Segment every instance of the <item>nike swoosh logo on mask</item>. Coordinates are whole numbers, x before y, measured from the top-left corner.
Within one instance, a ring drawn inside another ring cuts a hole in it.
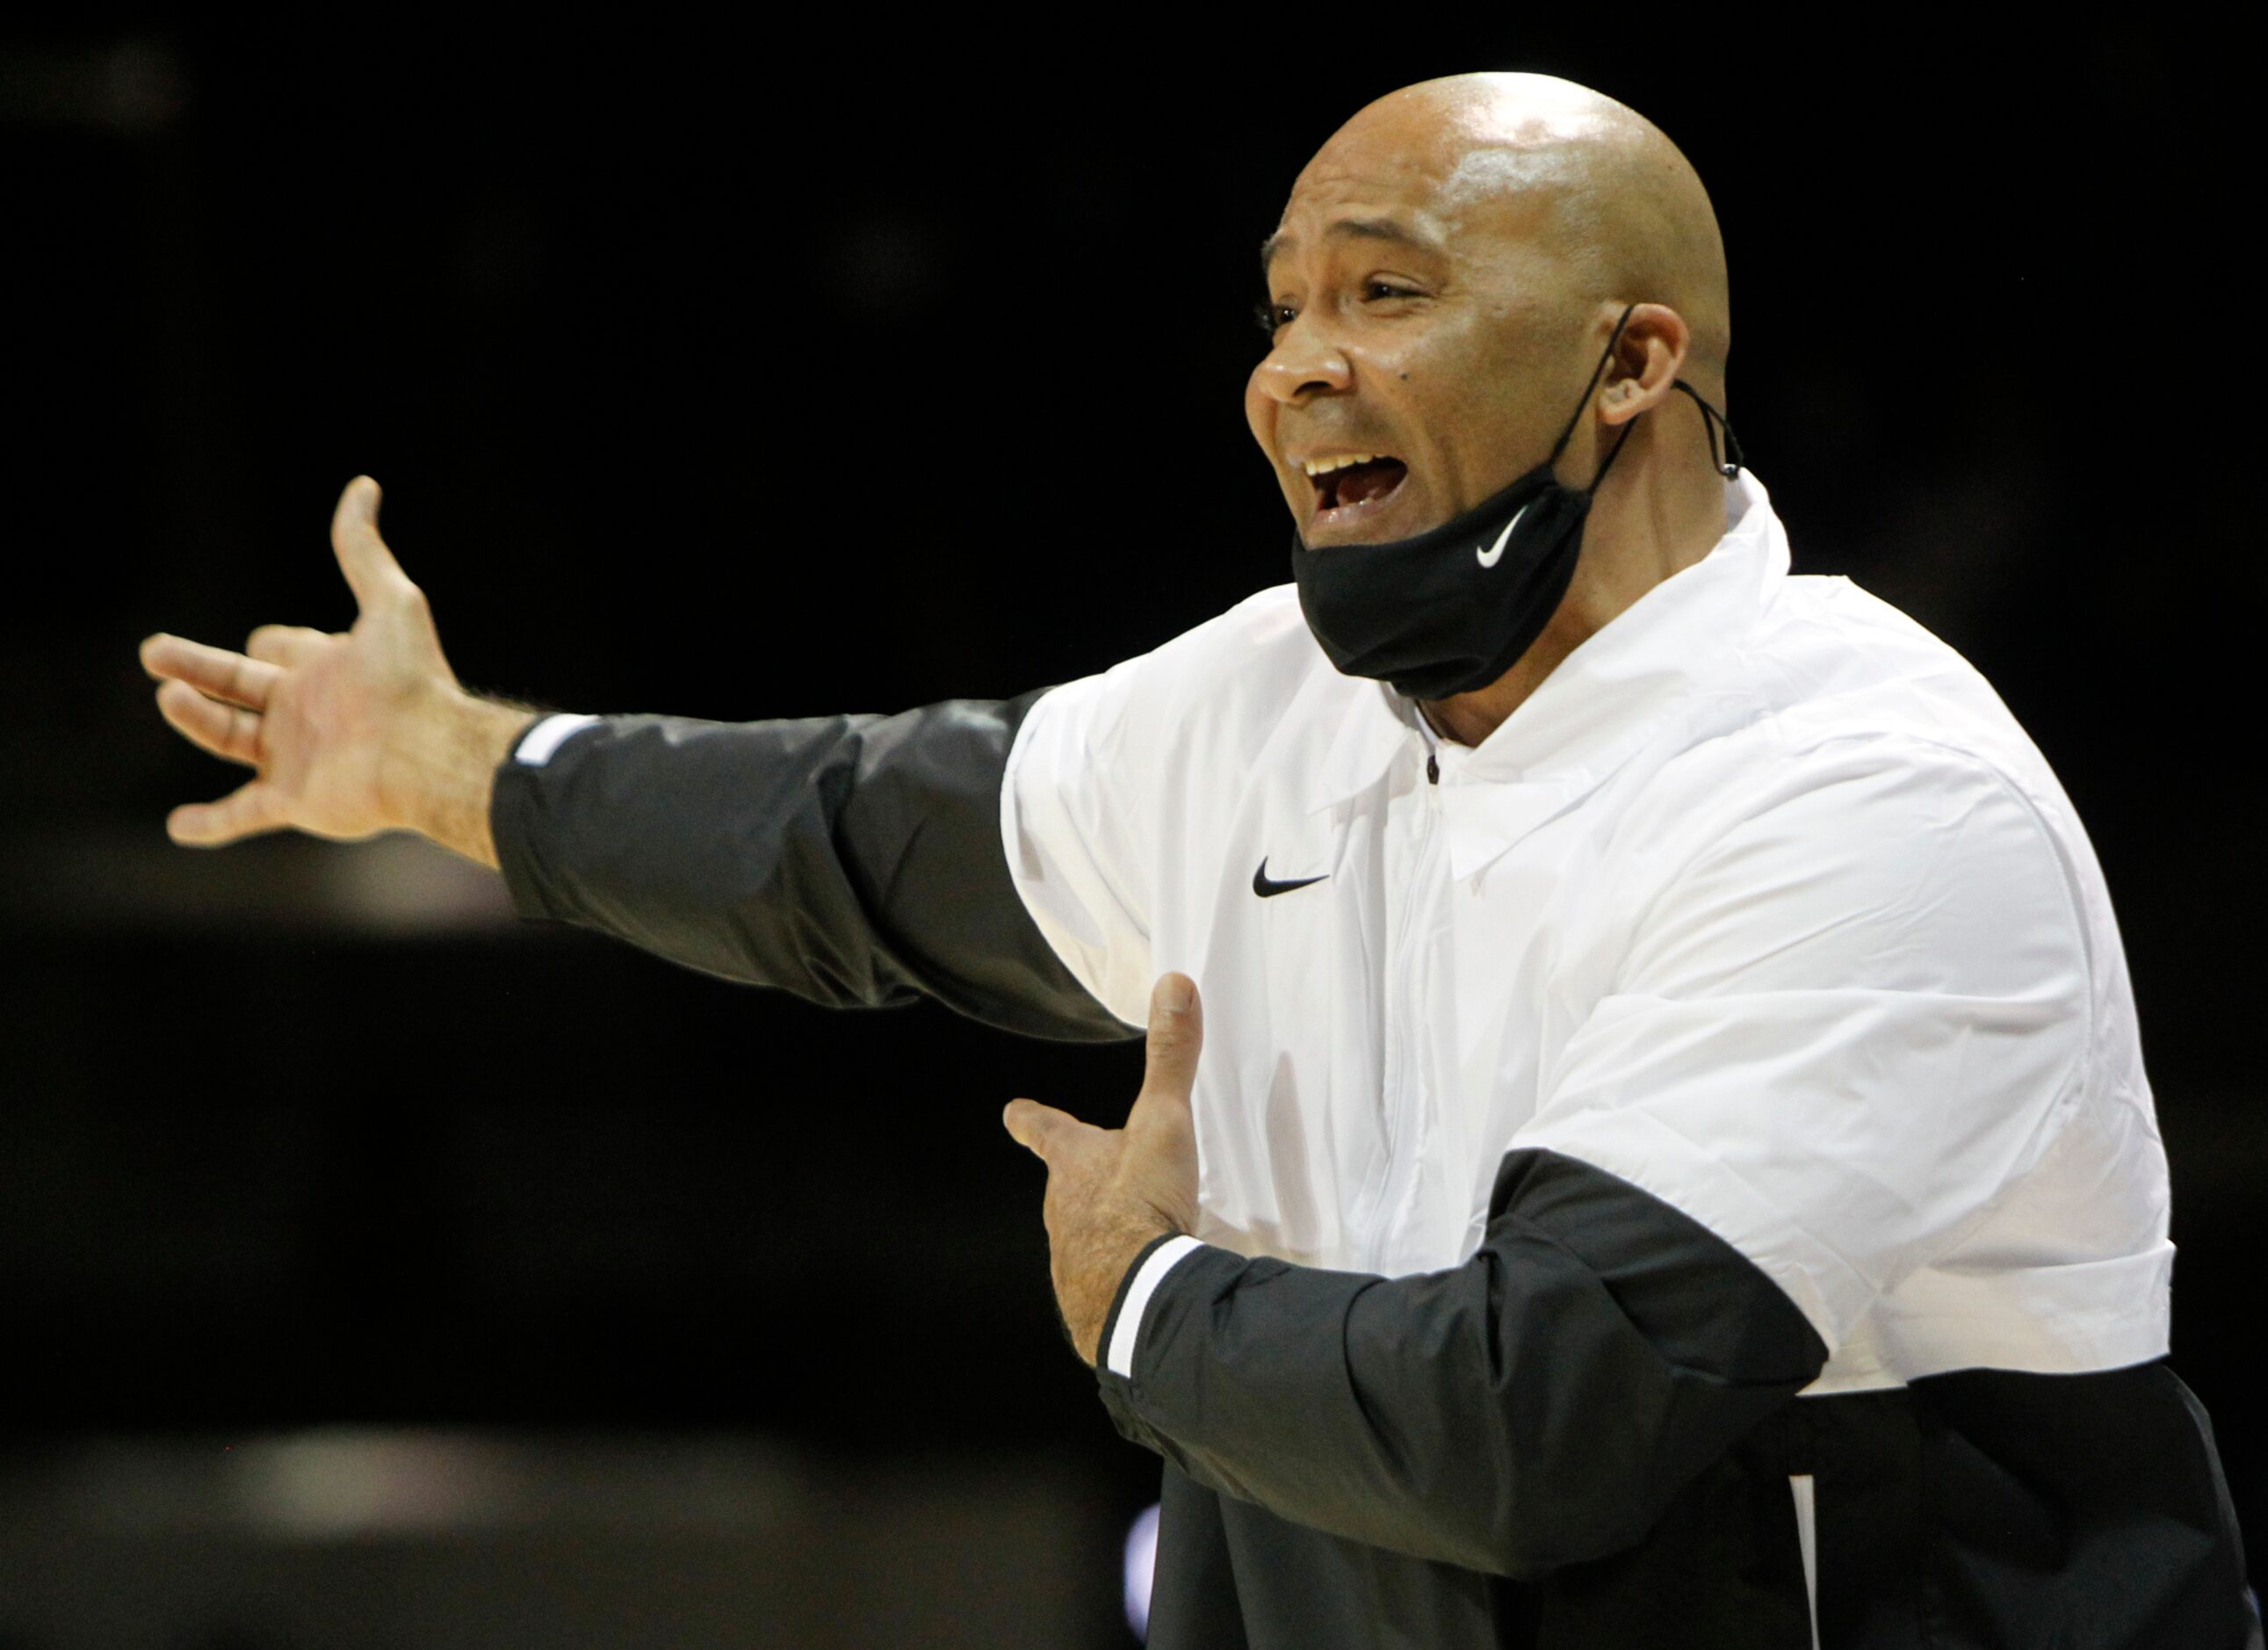
[[[1497,564],[1515,527],[1533,502],[1532,498],[1520,509],[1507,523],[1488,551],[1476,551],[1478,564],[1484,568],[1491,568]]]

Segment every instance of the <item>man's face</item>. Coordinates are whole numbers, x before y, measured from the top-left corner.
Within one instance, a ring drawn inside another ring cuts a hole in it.
[[[1568,298],[1569,273],[1549,252],[1550,209],[1541,191],[1504,188],[1488,151],[1472,151],[1451,133],[1368,115],[1335,137],[1300,175],[1265,259],[1271,348],[1248,381],[1245,403],[1251,431],[1273,465],[1302,540],[1311,547],[1396,540],[1432,528],[1480,502],[1543,459],[1580,391],[1580,353],[1594,347]],[[1372,463],[1324,468],[1367,455]]]

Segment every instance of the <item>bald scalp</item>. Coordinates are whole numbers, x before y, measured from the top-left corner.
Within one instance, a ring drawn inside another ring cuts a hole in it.
[[[1319,151],[1311,168],[1351,152],[1397,147],[1409,163],[1440,179],[1440,204],[1453,217],[1492,207],[1513,209],[1568,275],[1567,291],[1551,296],[1575,309],[1601,303],[1655,302],[1677,309],[1693,332],[1686,375],[1721,406],[1730,338],[1728,282],[1723,245],[1713,209],[1695,168],[1660,129],[1627,106],[1578,84],[1548,76],[1504,72],[1468,74],[1419,83],[1388,94],[1359,111]]]

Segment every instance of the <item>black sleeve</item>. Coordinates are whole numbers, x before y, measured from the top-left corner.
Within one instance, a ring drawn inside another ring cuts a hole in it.
[[[784,989],[830,1007],[899,1005],[925,993],[968,1015],[1010,1030],[1066,1040],[1121,1039],[1140,1035],[1109,1014],[1071,976],[1033,923],[1012,882],[1001,836],[1001,786],[1012,741],[1037,692],[1007,702],[951,701],[902,714],[730,724],[652,716],[614,717],[572,734],[539,767],[508,759],[497,773],[490,820],[501,866],[519,912],[598,930],[688,966],[731,979]]]
[[[1679,1211],[1609,1173],[1546,1150],[1508,1153],[1497,1181],[1485,1240],[1469,1263],[1445,1271],[1389,1280],[1197,1249],[1174,1264],[1148,1301],[1127,1379],[1101,1369],[1102,1396],[1122,1433],[1158,1451],[1199,1483],[1303,1524],[1378,1547],[1522,1579],[1636,1544],[1684,1484],[1821,1371],[1827,1350],[1794,1303],[1746,1257]],[[1108,1349],[1128,1291],[1123,1283],[1101,1342]]]

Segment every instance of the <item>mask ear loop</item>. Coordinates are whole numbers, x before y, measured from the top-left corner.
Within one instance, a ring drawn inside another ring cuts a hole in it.
[[[1674,387],[1686,393],[1703,411],[1714,468],[1726,480],[1735,480],[1745,465],[1745,457],[1731,427],[1721,413],[1699,395],[1692,387],[1681,379],[1674,381]],[[1729,461],[1719,453],[1717,431],[1720,424],[1723,428],[1725,451],[1730,455]]]
[[[1627,306],[1619,319],[1608,344],[1587,382],[1581,401],[1567,422],[1545,461],[1546,466],[1556,463],[1570,439],[1573,430],[1589,404],[1591,393],[1596,387],[1624,327],[1636,305],[1632,303]]]

